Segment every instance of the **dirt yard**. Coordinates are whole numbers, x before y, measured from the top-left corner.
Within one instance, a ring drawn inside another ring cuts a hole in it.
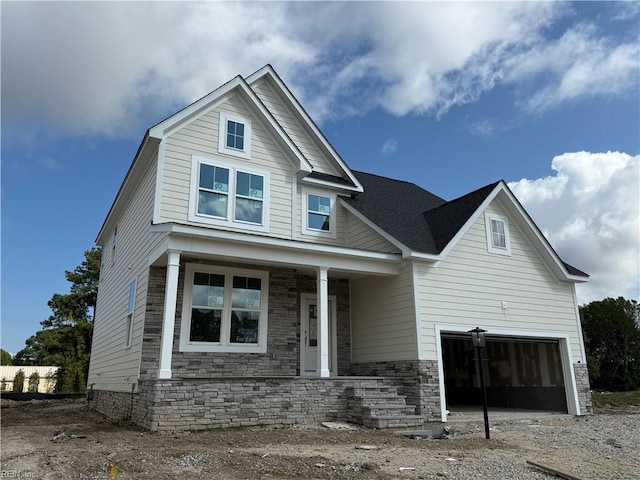
[[[422,479],[547,479],[551,476],[527,464],[526,460],[534,460],[585,479],[640,479],[640,407],[579,418],[563,417],[545,421],[516,421],[492,426],[492,440],[485,440],[482,425],[460,425],[449,439],[415,439],[387,431],[365,430],[339,430],[316,427],[279,429],[271,428],[254,428],[210,431],[195,433],[155,434],[125,424],[112,422],[89,409],[85,401],[53,400],[18,402],[2,399],[1,440],[2,478],[73,479],[293,479],[392,479],[399,478]]]

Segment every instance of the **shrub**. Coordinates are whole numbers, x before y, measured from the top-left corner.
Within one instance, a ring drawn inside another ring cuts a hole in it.
[[[30,375],[29,379],[28,388],[28,392],[33,393],[37,393],[40,381],[40,376],[38,372],[34,372]]]
[[[13,381],[13,392],[22,393],[24,388],[25,374],[24,372],[21,368],[16,374]]]

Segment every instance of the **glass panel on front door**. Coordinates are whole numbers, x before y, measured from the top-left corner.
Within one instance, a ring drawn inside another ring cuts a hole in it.
[[[307,346],[312,347],[317,347],[317,306],[312,304],[309,307],[309,322],[308,341]]]

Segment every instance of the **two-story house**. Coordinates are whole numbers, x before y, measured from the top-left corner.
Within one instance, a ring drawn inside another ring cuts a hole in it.
[[[96,239],[103,251],[89,379],[96,407],[107,414],[125,416],[151,430],[198,429],[239,425],[311,423],[326,420],[349,420],[377,427],[420,425],[426,421],[446,421],[450,406],[477,402],[478,381],[468,331],[479,325],[487,331],[487,383],[491,406],[560,410],[580,416],[590,409],[589,385],[574,284],[587,281],[588,275],[563,262],[502,180],[449,202],[411,183],[351,170],[270,65],[249,76],[237,77],[148,130]]]

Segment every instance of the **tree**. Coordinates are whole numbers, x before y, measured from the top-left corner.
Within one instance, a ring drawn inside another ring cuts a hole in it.
[[[25,348],[16,354],[14,361],[20,365],[55,365],[60,367],[56,376],[56,392],[84,392],[86,386],[93,329],[93,321],[97,295],[97,290],[101,260],[101,248],[94,248],[84,253],[85,260],[72,271],[65,271],[65,278],[71,283],[70,294],[54,294],[48,304],[53,314],[41,322],[43,329],[27,339]]]
[[[0,349],[0,365],[12,365],[13,363],[11,354],[3,349]]]
[[[16,374],[13,380],[13,392],[20,393],[24,392],[23,391],[25,378],[25,374],[23,370],[21,368]]]
[[[37,393],[40,381],[40,376],[38,372],[36,371],[31,374],[29,378],[28,387],[28,392],[33,393]]]
[[[625,391],[640,388],[640,326],[638,322],[640,308],[636,300],[628,300],[620,297],[616,299],[608,298],[580,307],[580,313],[581,317],[591,384],[593,388],[617,391]]]

